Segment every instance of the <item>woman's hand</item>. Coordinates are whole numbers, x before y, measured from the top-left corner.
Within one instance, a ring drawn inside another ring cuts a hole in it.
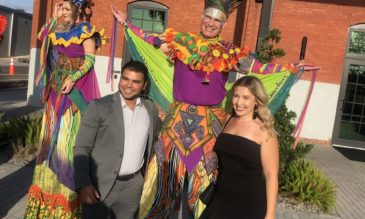
[[[116,8],[115,9],[114,5],[111,5],[111,9],[114,16],[118,22],[125,23],[126,21],[126,16],[122,13]]]
[[[65,80],[61,89],[61,93],[64,94],[68,94],[72,89],[75,83],[70,79],[72,78],[69,78]]]
[[[53,15],[54,16],[52,16],[54,20],[56,20],[62,16],[62,12],[63,2],[59,2],[57,3],[56,3],[54,8]]]

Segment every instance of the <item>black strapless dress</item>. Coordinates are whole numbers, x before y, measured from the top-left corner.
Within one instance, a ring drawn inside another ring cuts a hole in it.
[[[223,133],[218,136],[214,151],[218,154],[219,164],[216,192],[211,202],[207,207],[206,212],[209,219],[263,219],[266,214],[266,189],[265,180],[263,176],[260,155],[260,145],[253,141],[243,137],[225,133]]]

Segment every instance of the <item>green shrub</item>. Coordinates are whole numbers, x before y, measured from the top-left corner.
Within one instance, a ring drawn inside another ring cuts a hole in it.
[[[34,146],[38,144],[40,131],[41,127],[41,118],[37,117],[37,115],[31,118],[28,114],[27,116],[10,118],[8,122],[3,124],[3,128],[5,129],[8,142],[9,142],[12,147],[14,153],[18,152],[25,147],[29,145],[33,145]]]
[[[308,144],[298,143],[296,149],[292,149],[295,139],[292,135],[295,128],[293,121],[296,115],[293,111],[289,111],[284,103],[279,111],[275,115],[275,128],[278,133],[280,159],[279,174],[279,186],[280,192],[285,192],[294,196],[300,201],[317,205],[322,210],[325,212],[330,212],[335,205],[335,197],[333,185],[329,180],[325,179],[321,172],[311,163],[303,158],[310,152],[314,145]],[[280,48],[275,48],[275,46],[281,39],[281,32],[277,29],[273,29],[263,38],[259,42],[259,47],[256,55],[256,59],[263,63],[271,62],[273,59],[284,56],[285,54],[284,50]]]
[[[296,139],[291,135],[295,128],[295,126],[292,122],[296,115],[294,111],[289,111],[285,104],[279,110],[275,115],[275,129],[278,133],[279,149],[280,157],[279,186],[281,187],[285,181],[284,180],[288,168],[292,162],[299,158],[305,157],[305,155],[309,153],[313,146],[312,144],[308,144],[298,143],[298,144],[295,150],[292,147]]]
[[[321,171],[313,164],[309,161],[305,159],[297,159],[291,163],[287,170],[287,173],[285,177],[285,182],[281,189],[298,198],[299,201],[303,202],[317,205],[320,209],[326,213],[330,212],[335,206],[336,201],[333,183],[329,180],[324,177]]]
[[[271,30],[265,35],[265,37],[260,39],[258,44],[259,44],[258,50],[256,54],[256,59],[257,59],[262,63],[267,63],[272,62],[273,59],[285,56],[285,51],[281,48],[275,48],[275,44],[279,43],[281,39],[281,30],[275,28]]]
[[[4,123],[2,121],[2,117],[4,114],[2,111],[0,114],[0,141],[5,140],[6,138],[6,131],[4,125]]]

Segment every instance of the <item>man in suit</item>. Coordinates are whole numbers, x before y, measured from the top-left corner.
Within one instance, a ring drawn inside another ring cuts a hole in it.
[[[124,65],[119,84],[119,92],[112,94],[91,102],[83,116],[76,140],[74,151],[74,163],[76,187],[80,193],[83,204],[83,218],[118,218],[127,219],[136,217],[143,186],[143,173],[149,160],[151,149],[160,128],[161,122],[158,116],[158,111],[150,100],[140,97],[141,92],[146,88],[148,75],[146,66],[140,62],[132,61]]]

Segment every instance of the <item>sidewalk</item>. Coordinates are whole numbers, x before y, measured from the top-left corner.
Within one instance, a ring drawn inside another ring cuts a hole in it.
[[[0,200],[0,218],[14,219],[18,219],[23,218],[25,210],[26,201],[27,199],[26,195],[29,187],[32,181],[32,178],[34,166],[33,165],[23,166],[19,166],[6,163],[0,164],[0,197],[2,197]]]
[[[316,163],[317,167],[323,169],[325,175],[333,181],[337,187],[337,206],[336,211],[343,219],[361,219],[365,218],[365,177],[364,173],[365,167],[365,157],[364,155],[361,162],[357,162],[351,161],[331,146],[323,146],[319,147],[316,145],[308,156],[308,158]],[[354,153],[365,155],[365,151],[358,151],[354,150]]]
[[[335,210],[339,216],[323,215],[313,214],[302,212],[297,212],[289,209],[277,208],[276,216],[279,219],[359,219],[364,218],[365,212],[365,176],[362,168],[365,168],[365,162],[359,162],[355,164],[331,146],[325,145],[316,145],[307,157],[318,165],[317,166],[323,170],[326,176],[333,180],[336,186],[337,202],[337,206]],[[11,219],[21,218],[25,210],[26,196],[26,192],[31,182],[33,170],[32,165],[22,167],[0,162],[0,197],[7,197],[0,200],[0,217]]]

